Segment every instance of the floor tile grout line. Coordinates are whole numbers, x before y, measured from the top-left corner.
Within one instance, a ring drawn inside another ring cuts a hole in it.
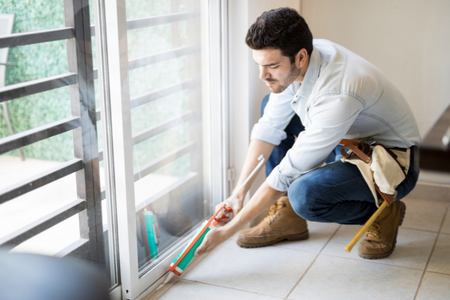
[[[450,276],[450,273],[445,273],[434,271],[426,271],[429,273],[437,274],[441,275]]]
[[[266,294],[258,292],[254,292],[246,290],[236,288],[232,287],[228,287],[211,283],[196,280],[184,279],[180,279],[180,281],[187,281],[195,283],[203,284],[211,286],[213,286],[221,288],[234,290],[244,292],[249,293],[266,296],[275,298],[280,299],[284,299],[284,298],[277,296]]]
[[[408,199],[416,200],[421,201],[427,203],[430,201],[441,203],[445,203],[445,208],[446,212],[448,210],[450,206],[448,201],[440,201],[426,200],[418,198],[405,198],[401,200],[405,202],[405,204],[408,204]],[[433,230],[427,230],[418,228],[406,227],[403,224],[402,228],[408,229],[417,230],[425,232],[440,232],[441,226],[439,226],[439,228],[437,231]],[[444,221],[445,219],[446,213],[444,213]],[[442,221],[441,224],[442,225]]]
[[[416,300],[421,286],[423,282],[426,271],[424,270],[422,273],[420,280],[415,293],[413,300]]]
[[[224,286],[205,282],[201,281],[192,280],[183,278],[179,278],[175,284],[174,284],[155,299],[156,300],[160,299],[169,290],[172,288],[181,281],[197,282],[203,284],[220,287],[222,288],[231,289],[244,292],[251,293],[273,297],[281,299],[288,299],[286,298],[280,297],[266,294],[262,293],[255,292],[229,287]],[[341,226],[339,225],[334,232],[330,237],[327,242],[321,249],[317,255],[316,258],[321,253],[328,243],[336,233],[339,229]],[[189,265],[189,270],[185,270],[184,275],[193,269],[200,261],[198,261],[193,265]],[[308,251],[295,249],[290,249],[290,248],[287,250],[296,251],[300,251],[309,253],[313,253]],[[223,243],[231,241],[231,238],[229,238]],[[274,247],[275,249],[275,246],[268,246],[270,247]],[[205,254],[208,255],[212,252]],[[292,292],[292,289],[291,291],[288,295]]]
[[[339,225],[334,232],[329,238],[328,240],[322,248],[317,254],[312,262],[305,271],[294,286],[285,298],[285,300],[287,300],[294,290],[305,276],[308,272],[312,266],[313,266],[317,259],[328,244],[331,240],[336,234],[341,227],[341,225]]]
[[[437,241],[441,233],[449,235],[450,233],[442,232],[443,226],[447,216],[450,212],[450,206],[445,209],[445,212],[440,224],[438,231],[426,230],[421,229],[417,228],[405,227],[402,228],[424,232],[436,233],[437,234],[427,261],[423,270],[419,269],[387,264],[386,263],[374,262],[380,265],[395,267],[413,270],[423,272],[414,297],[415,300],[418,296],[419,292],[425,276],[427,272],[432,273],[438,274],[446,276],[450,276],[450,274],[443,273],[432,271],[427,271],[432,256],[434,252],[436,247]],[[342,226],[339,225],[334,232],[328,239],[327,241],[314,258],[314,259],[288,294],[284,299],[288,299],[294,290],[299,284],[303,279],[317,260],[320,254],[331,257],[344,258],[360,261],[360,259],[349,257],[345,257],[328,254],[323,253],[323,251],[334,237]],[[236,290],[237,291],[262,295],[283,299],[282,297],[244,290],[209,283],[181,278],[176,282],[168,289],[161,294],[154,300],[160,299],[166,294],[168,290],[172,289],[174,286],[178,285],[180,281],[192,282],[202,284],[204,284],[221,288]]]
[[[436,231],[430,230],[426,230],[417,228],[407,227],[401,226],[402,229],[417,230],[417,231],[426,232],[435,233],[439,233],[439,229]]]
[[[449,213],[450,209],[450,205],[448,208],[447,206],[447,210],[446,213],[445,213],[442,221],[438,232],[441,233],[442,233],[443,224],[444,224],[446,219],[449,214],[450,217]]]
[[[376,260],[372,259],[362,259],[364,258],[358,259],[360,258],[347,257],[335,255],[323,253],[323,255],[334,258],[337,258],[348,259],[360,262],[365,262],[379,265],[384,266],[399,268],[416,271],[425,271],[421,269],[408,267],[390,264],[380,262],[378,261],[383,259]]]
[[[414,300],[416,300],[417,297],[423,282],[425,276],[427,271],[428,266],[435,249],[440,233],[449,210],[449,208],[447,208],[446,213],[445,213],[440,225],[439,230],[433,245],[431,252],[429,256],[426,264],[420,281],[415,294]]]

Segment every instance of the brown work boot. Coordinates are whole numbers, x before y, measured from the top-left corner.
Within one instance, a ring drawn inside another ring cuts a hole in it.
[[[388,257],[395,249],[398,231],[399,227],[402,223],[405,215],[406,207],[405,203],[401,201],[395,201],[389,206],[385,208],[366,233],[366,238],[360,242],[359,247],[358,245],[359,256],[366,259],[378,259]]]
[[[294,241],[295,240],[303,240],[309,237],[306,220],[298,216],[291,207],[288,197],[281,197],[277,202],[272,205],[269,210],[269,215],[260,222],[257,226],[241,231],[238,237],[237,242],[238,245],[245,248],[251,248],[268,246],[284,240]]]

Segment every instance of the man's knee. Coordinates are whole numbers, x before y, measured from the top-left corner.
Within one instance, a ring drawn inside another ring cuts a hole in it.
[[[309,176],[303,176],[296,180],[292,183],[288,190],[288,196],[292,207],[296,214],[303,218],[307,220],[314,221],[317,219],[313,211],[313,207],[314,199],[316,195],[313,182],[307,178]]]

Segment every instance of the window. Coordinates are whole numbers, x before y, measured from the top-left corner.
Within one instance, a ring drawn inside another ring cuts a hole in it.
[[[0,221],[0,245],[7,246],[13,251],[38,253],[55,256],[74,256],[98,266],[110,281],[111,290],[117,299],[134,299],[164,274],[178,250],[202,221],[210,216],[214,207],[225,196],[227,143],[224,131],[226,117],[224,63],[226,56],[226,36],[223,25],[226,14],[226,1],[178,0],[57,1],[45,7],[20,0],[2,2],[0,10],[0,54]]]
[[[102,201],[100,178],[102,169],[99,165],[102,155],[99,149],[96,121],[101,117],[96,110],[97,96],[94,89],[97,73],[93,68],[92,54],[91,19],[94,15],[87,1],[57,1],[43,5],[34,2],[15,0],[2,2],[0,17],[3,31],[0,35],[1,63],[0,101],[3,107],[0,116],[0,175],[3,179],[0,184],[0,245],[11,247],[11,251],[36,253],[55,256],[73,256],[88,261],[104,272],[112,288],[119,283],[115,259],[114,245],[107,235],[114,235],[105,213],[106,201]]]

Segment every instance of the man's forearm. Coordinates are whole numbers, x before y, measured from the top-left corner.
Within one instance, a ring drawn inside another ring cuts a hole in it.
[[[253,139],[250,143],[246,158],[238,181],[235,187],[239,187],[246,179],[256,166],[258,162],[257,158],[263,153],[267,161],[274,148],[274,145],[257,139]],[[248,182],[237,196],[236,198],[242,201],[253,182],[256,177],[256,174]]]
[[[265,210],[267,209],[281,197],[287,192],[283,191],[278,191],[269,186],[266,182],[264,182],[250,200],[244,207],[238,215],[228,224],[226,226],[230,233],[230,236],[236,232],[242,226],[256,217]]]

